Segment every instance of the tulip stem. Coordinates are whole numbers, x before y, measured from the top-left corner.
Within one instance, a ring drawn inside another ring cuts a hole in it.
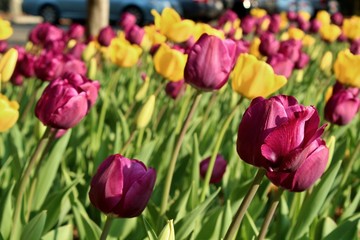
[[[36,166],[37,162],[37,161],[41,156],[43,154],[44,150],[49,143],[50,143],[49,139],[53,138],[52,137],[53,132],[52,132],[50,127],[48,127],[39,142],[30,160],[28,165],[25,170],[23,175],[21,178],[19,185],[18,193],[16,199],[16,203],[14,211],[13,219],[12,234],[11,239],[15,239],[19,236],[16,235],[19,234],[19,223],[23,197],[27,186],[28,180],[34,167]]]
[[[205,177],[204,184],[201,195],[200,199],[200,203],[204,201],[209,187],[211,177],[214,167],[217,155],[221,146],[222,141],[229,126],[235,114],[242,102],[244,98],[242,97],[241,97],[238,102],[233,108],[231,112],[228,116],[226,120],[224,122],[222,126],[219,134],[216,141],[214,149],[212,153],[211,157]]]
[[[110,230],[113,218],[111,216],[107,216],[107,218],[104,226],[103,229],[102,233],[100,237],[100,240],[106,240],[108,234]]]
[[[255,195],[264,176],[266,172],[265,170],[260,168],[257,173],[250,187],[241,204],[237,212],[234,217],[230,226],[225,236],[224,240],[230,240],[234,239],[239,228],[243,218],[250,203]]]
[[[197,92],[194,98],[192,105],[188,114],[183,124],[179,135],[177,141],[169,166],[167,173],[162,199],[160,211],[160,215],[164,215],[167,209],[167,205],[170,192],[171,185],[173,176],[175,169],[176,163],[180,150],[183,141],[191,120],[200,101],[202,95],[201,92]]]
[[[347,166],[346,164],[344,174],[343,176],[340,183],[340,187],[339,190],[341,190],[344,186],[346,182],[347,181],[352,169],[352,167],[360,151],[360,142],[359,142],[356,147],[351,157],[347,162]]]
[[[119,153],[122,155],[124,155],[125,150],[127,149],[134,137],[136,132],[136,130],[134,130],[129,137],[124,145],[121,149]]]
[[[262,240],[265,239],[266,234],[271,221],[274,215],[276,209],[279,203],[283,190],[282,188],[278,188],[277,193],[276,191],[275,197],[271,203],[271,205],[266,215],[260,231],[260,233],[258,237],[258,240]]]

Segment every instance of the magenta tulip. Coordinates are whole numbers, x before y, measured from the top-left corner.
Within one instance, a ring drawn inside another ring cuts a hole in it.
[[[360,93],[360,89],[353,87],[347,87],[338,82],[334,86],[332,95],[326,104],[324,111],[325,119],[330,122],[339,125],[345,125],[349,123],[356,115],[359,111],[360,107],[360,99],[359,95]]]
[[[350,49],[351,53],[355,55],[359,55],[360,53],[360,38],[358,39],[357,39],[351,42]]]
[[[241,22],[241,27],[243,31],[244,34],[248,34],[254,31],[256,27],[257,20],[253,17],[250,15],[248,15],[244,17]]]
[[[217,26],[218,28],[222,28],[227,22],[231,22],[232,23],[238,19],[238,18],[237,14],[233,11],[228,9],[228,10],[225,11],[219,18],[218,23],[217,21]]]
[[[293,71],[294,67],[294,63],[289,59],[287,57],[280,53],[273,55],[268,58],[267,61],[272,67],[274,71],[277,75],[282,75],[288,78],[290,77]]]
[[[51,81],[57,78],[62,74],[63,70],[63,56],[54,52],[48,51],[43,51],[39,57],[37,59],[34,64],[34,68],[35,74],[38,78],[44,81]]]
[[[1,54],[5,53],[8,48],[8,42],[5,40],[0,40],[0,52]]]
[[[275,14],[270,17],[270,23],[268,29],[270,32],[274,33],[278,33],[280,30],[281,18],[279,14]]]
[[[144,29],[136,25],[135,25],[129,29],[129,30],[125,32],[125,36],[127,40],[133,44],[135,44],[140,45],[144,37],[145,33]]]
[[[295,68],[298,69],[302,69],[307,66],[310,60],[310,59],[309,55],[303,52],[301,52],[299,57],[295,64]]]
[[[79,74],[71,73],[66,73],[61,77],[52,81],[45,89],[35,108],[35,114],[44,125],[59,129],[68,129],[73,127],[79,123],[89,111],[90,109],[95,103],[98,96],[99,84],[97,81],[92,81]]]
[[[184,72],[185,82],[200,90],[208,91],[220,89],[227,81],[230,73],[234,65],[236,56],[236,45],[234,41],[230,40],[223,40],[215,36],[203,34],[200,38],[189,51],[187,61]]]
[[[302,45],[301,41],[297,40],[291,39],[290,40],[282,41],[280,44],[279,53],[281,53],[295,63],[297,62],[300,56],[301,52]]]
[[[280,43],[276,38],[274,34],[270,33],[265,33],[260,36],[260,38],[261,42],[259,48],[260,53],[265,56],[271,56],[275,54],[276,54],[279,49],[280,45]]]
[[[106,47],[109,46],[112,40],[112,39],[116,37],[116,33],[114,31],[111,26],[107,26],[107,27],[102,28],[99,33],[97,40],[98,40],[99,44]]]
[[[73,39],[79,41],[83,40],[85,36],[85,27],[83,25],[74,23],[76,24],[71,24],[68,31],[67,30],[67,35],[68,39]]]
[[[129,159],[119,154],[115,154],[110,156],[102,162],[93,178],[92,178],[89,196],[91,203],[98,209],[104,213],[114,215],[123,218],[130,218],[139,216],[145,208],[151,196],[154,186],[156,178],[156,174],[155,170],[151,168],[147,169],[143,163],[137,160]]]
[[[131,29],[134,25],[136,25],[137,20],[136,16],[128,12],[126,12],[122,14],[119,22],[120,27],[122,28],[124,32],[126,32]]]
[[[87,69],[86,64],[82,61],[78,59],[77,59],[71,55],[65,55],[64,59],[63,72],[68,72],[77,73],[81,75],[86,75],[87,71]]]
[[[245,112],[238,128],[237,151],[241,159],[250,164],[255,166],[264,168],[268,171],[281,172],[288,172],[294,171],[300,167],[313,152],[314,141],[318,142],[325,126],[319,127],[320,119],[317,111],[314,107],[300,105],[294,97],[290,96],[279,95],[268,99],[260,97],[253,99],[250,106]]]
[[[22,75],[28,78],[31,77],[35,76],[34,65],[36,61],[36,57],[30,54],[31,53],[26,53],[23,57],[22,61],[17,63],[19,64],[19,70]]]
[[[210,181],[210,183],[217,183],[221,181],[224,174],[226,170],[227,164],[226,160],[219,154],[216,156],[215,163],[211,176]],[[209,157],[201,161],[200,166],[200,176],[204,179],[206,175],[210,161],[211,157]]]
[[[298,14],[296,12],[292,11],[288,11],[287,14],[287,19],[290,21],[296,21],[298,16]]]
[[[184,80],[180,80],[182,81],[174,82],[168,82],[165,88],[166,95],[174,99],[176,99],[182,96],[184,93],[186,89],[186,85],[187,85]]]
[[[314,20],[311,20],[310,25],[310,31],[314,33],[318,33],[321,27],[321,22],[316,19],[312,19]]]
[[[337,12],[331,15],[331,20],[333,24],[340,26],[342,26],[344,18],[342,14],[339,12]]]

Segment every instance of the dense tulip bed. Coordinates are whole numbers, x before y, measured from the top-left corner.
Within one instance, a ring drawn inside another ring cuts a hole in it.
[[[339,13],[331,15],[321,10],[312,20],[306,12],[292,12],[270,15],[261,9],[253,9],[250,15],[240,20],[233,12],[227,11],[212,25],[182,19],[173,9],[167,8],[161,13],[153,11],[154,25],[139,27],[133,14],[124,14],[120,21],[120,30],[105,26],[97,35],[86,40],[83,26],[75,24],[65,31],[47,23],[38,25],[30,32],[28,44],[8,49],[6,41],[13,31],[8,21],[0,19],[0,84],[0,239],[167,239],[333,239],[358,239],[360,228],[360,122],[358,113],[360,108],[360,18],[356,16],[345,18]]]

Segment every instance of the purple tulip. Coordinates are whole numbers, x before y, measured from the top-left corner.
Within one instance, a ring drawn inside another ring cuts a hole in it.
[[[359,55],[360,53],[360,38],[358,39],[357,39],[351,42],[350,49],[351,53],[355,55]]]
[[[311,23],[307,20],[300,16],[298,16],[297,21],[298,22],[298,26],[301,30],[306,31],[308,31],[310,29],[311,25]]]
[[[280,29],[281,18],[279,14],[275,14],[270,17],[270,23],[268,29],[268,30],[273,33],[277,33],[281,30]]]
[[[70,72],[77,73],[82,75],[86,75],[87,71],[87,68],[84,62],[78,59],[77,59],[71,55],[66,55],[63,67],[63,72]]]
[[[89,196],[91,203],[98,209],[104,213],[114,215],[123,218],[130,218],[139,216],[145,208],[152,194],[156,178],[156,171],[152,168],[148,168],[141,162],[137,160],[129,159],[119,154],[115,154],[110,156],[102,162],[93,178],[92,178]]]
[[[127,40],[133,44],[135,44],[140,45],[142,41],[145,34],[145,30],[137,25],[132,26],[126,33],[125,31],[125,36]]]
[[[342,26],[344,18],[342,14],[339,12],[337,12],[331,15],[331,20],[333,24],[340,26]]]
[[[165,88],[166,95],[174,99],[176,99],[180,97],[184,94],[186,89],[186,85],[187,85],[184,80],[180,80],[182,81],[174,82],[168,82]]]
[[[321,22],[316,19],[312,19],[314,20],[311,20],[310,25],[310,31],[313,33],[318,33],[321,27]]]
[[[74,23],[76,24],[71,24],[68,31],[67,30],[67,35],[68,39],[74,39],[78,41],[82,41],[80,40],[84,39],[85,33],[85,27],[83,25]]]
[[[298,17],[298,14],[296,12],[292,11],[288,11],[287,14],[287,19],[290,21],[296,21]]]
[[[318,139],[310,144],[308,148],[307,155],[305,160],[298,168],[298,169],[292,172],[272,172],[268,171],[266,174],[270,181],[274,184],[283,188],[296,192],[300,192],[305,190],[311,187],[321,176],[325,171],[328,160],[329,151],[325,144],[324,140]]]
[[[12,75],[10,80],[13,85],[18,86],[22,86],[23,84],[24,79],[23,75],[21,75],[18,71],[14,71],[13,75]]]
[[[5,53],[8,47],[8,44],[6,40],[0,40],[0,52],[1,54]]]
[[[359,98],[360,89],[353,87],[346,87],[338,82],[334,86],[332,95],[326,104],[324,111],[325,119],[330,122],[339,125],[345,125],[349,123],[356,115],[360,109],[360,96]]]
[[[274,71],[277,75],[282,75],[288,78],[290,77],[294,68],[294,63],[289,59],[287,57],[280,53],[270,56],[267,60],[267,63],[271,65]]]
[[[216,157],[215,164],[211,175],[210,182],[211,183],[217,183],[221,181],[224,174],[226,170],[227,164],[226,160],[222,156],[218,154]],[[206,175],[210,161],[211,157],[209,157],[201,161],[200,166],[200,176],[204,179]]]
[[[302,69],[307,66],[310,60],[310,59],[309,55],[303,52],[301,52],[299,58],[295,64],[295,68],[298,69]]]
[[[121,16],[119,24],[121,28],[122,28],[124,32],[126,32],[131,29],[134,25],[136,25],[137,20],[136,16],[128,12],[123,13]]]
[[[348,40],[344,33],[342,31],[341,33],[337,39],[338,42],[346,42]]]
[[[46,45],[50,42],[54,41],[63,40],[64,36],[64,31],[61,29],[49,23],[42,23],[35,26],[32,30],[29,35],[29,40],[35,44]]]
[[[244,34],[248,34],[254,31],[256,27],[257,20],[253,17],[250,15],[248,15],[244,17],[241,22],[241,27],[243,31]]]
[[[237,20],[238,18],[237,14],[233,11],[228,9],[228,10],[225,11],[219,18],[217,25],[218,28],[222,28],[227,22],[231,22],[231,23]]]
[[[34,65],[35,65],[36,57],[30,54],[31,53],[26,53],[23,58],[19,63],[19,70],[22,75],[28,78],[31,77],[35,76]]]
[[[245,40],[238,40],[234,42],[236,43],[236,54],[235,58],[236,60],[238,56],[242,53],[247,53],[249,52],[250,42],[249,42]]]
[[[38,78],[44,81],[51,81],[57,78],[62,74],[63,70],[63,56],[50,51],[43,51],[42,53],[35,62],[34,64],[34,68],[35,74]]]
[[[86,44],[79,42],[75,44],[75,46],[70,49],[69,48],[68,54],[69,54],[76,58],[80,60],[82,59],[82,54],[86,47]]]
[[[208,91],[220,89],[227,81],[230,73],[235,63],[236,53],[236,45],[234,41],[230,40],[223,40],[215,36],[203,34],[200,38],[190,50],[188,54],[188,57],[184,72],[185,81],[194,87],[201,90]]]
[[[35,114],[44,125],[59,129],[68,129],[73,127],[79,123],[89,111],[91,107],[95,104],[98,95],[99,85],[98,81],[92,81],[79,74],[71,73],[65,73],[63,76],[52,81],[45,89],[35,108]]]
[[[280,44],[279,53],[281,53],[285,55],[288,58],[295,63],[296,62],[297,62],[300,56],[301,52],[302,45],[301,41],[292,39],[284,41],[283,40]]]
[[[271,56],[275,54],[276,54],[279,49],[280,45],[280,43],[276,38],[274,34],[270,33],[265,33],[260,36],[260,38],[261,42],[259,48],[260,53],[265,56]]]
[[[109,46],[112,40],[112,39],[116,37],[116,33],[114,31],[111,26],[107,26],[107,27],[102,28],[99,33],[97,40],[98,40],[99,44],[106,47]]]
[[[250,164],[259,167],[264,167],[267,171],[282,172],[295,171],[304,163],[314,150],[313,147],[314,141],[318,142],[324,130],[325,125],[319,128],[320,119],[317,110],[312,106],[305,106],[298,104],[297,100],[291,96],[280,95],[266,99],[259,97],[252,100],[251,104],[244,114],[238,129],[237,151],[241,159]]]

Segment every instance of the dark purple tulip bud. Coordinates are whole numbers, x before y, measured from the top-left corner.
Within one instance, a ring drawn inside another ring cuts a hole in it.
[[[114,31],[111,27],[112,26],[109,26],[102,28],[99,33],[97,40],[98,40],[99,44],[106,47],[110,45],[112,39],[116,37],[116,33]]]
[[[31,53],[26,53],[23,58],[21,62],[17,62],[19,63],[19,70],[21,74],[28,78],[31,77],[35,76],[34,68],[35,60],[36,62],[36,57],[30,54]]]
[[[73,55],[67,55],[65,58],[65,62],[63,68],[63,72],[68,72],[77,73],[82,75],[86,75],[87,71],[87,69],[85,63],[82,61],[73,57],[71,56]]]
[[[228,10],[225,11],[220,17],[218,21],[217,26],[218,28],[222,28],[227,22],[233,22],[237,20],[238,18],[237,14],[233,11],[228,9]]]
[[[31,41],[35,44],[38,44],[45,45],[50,42],[54,41],[63,40],[64,36],[64,31],[61,29],[54,26],[49,23],[43,23],[39,24],[30,32],[29,39]]]
[[[270,23],[268,29],[268,30],[273,33],[277,33],[281,30],[280,29],[281,18],[279,14],[275,14],[270,17]]]
[[[260,38],[261,42],[259,48],[260,53],[265,56],[271,56],[275,54],[276,54],[279,49],[280,45],[280,43],[276,38],[274,34],[270,33],[265,33],[260,36]]]
[[[184,72],[185,82],[200,90],[209,91],[220,89],[227,81],[230,73],[235,63],[236,55],[236,45],[234,41],[230,40],[223,40],[215,36],[203,34],[200,38],[190,50],[188,54],[188,57]]]
[[[76,24],[71,24],[68,31],[67,30],[67,35],[68,39],[73,39],[79,41],[83,40],[85,35],[85,27],[83,25],[74,23]]]
[[[241,24],[240,24],[244,34],[248,34],[254,31],[256,27],[257,20],[253,17],[251,15],[247,15],[242,19]]]
[[[312,19],[314,20],[311,20],[310,25],[310,31],[313,33],[318,33],[320,28],[321,28],[321,22],[316,19]]]
[[[153,57],[161,45],[159,44],[155,44],[152,46],[151,47],[149,52]]]
[[[0,52],[1,54],[5,53],[8,47],[8,44],[6,40],[0,40]]]
[[[342,31],[337,40],[339,42],[346,42],[348,40],[344,33]]]
[[[24,47],[22,46],[18,46],[18,45],[14,47],[17,51],[18,52],[18,56],[17,61],[20,62],[22,61],[26,53],[26,51]]]
[[[300,192],[305,190],[309,188],[321,177],[325,170],[327,165],[329,152],[328,148],[326,146],[324,140],[318,139],[311,143],[308,147],[309,148],[307,156],[303,156],[307,159],[298,167],[298,169],[292,172],[272,172],[268,171],[266,175],[272,183],[278,186],[291,191],[296,192]]]
[[[82,54],[85,48],[86,48],[86,44],[79,42],[75,44],[75,46],[70,49],[69,48],[68,54],[72,55],[75,58],[80,59],[82,58]]]
[[[125,32],[129,31],[134,25],[136,25],[137,20],[136,16],[128,12],[123,13],[121,16],[119,24],[120,26],[123,30]]]
[[[165,88],[165,91],[168,96],[174,99],[176,99],[182,96],[184,93],[186,89],[186,84],[184,80],[180,80],[182,81],[174,82],[168,82]]]
[[[63,56],[49,51],[44,51],[38,58],[35,62],[34,64],[34,68],[35,74],[38,78],[44,81],[51,81],[57,78],[62,74],[63,70]]]
[[[351,42],[350,49],[351,53],[355,55],[356,55],[360,54],[360,38],[358,39],[357,39]]]
[[[45,43],[44,48],[45,50],[50,51],[57,54],[61,54],[63,53],[66,46],[66,43],[62,40],[58,40],[54,41],[50,41]]]
[[[312,106],[306,106],[300,105],[294,97],[290,96],[279,95],[268,99],[260,97],[253,99],[250,105],[244,114],[238,129],[237,151],[241,159],[250,164],[255,166],[264,168],[268,171],[281,172],[285,172],[294,171],[302,165],[314,150],[313,147],[314,141],[318,142],[324,130],[325,125],[319,128],[320,119],[317,110]]]
[[[22,86],[23,84],[24,78],[18,71],[14,71],[13,75],[12,75],[10,80],[13,85],[18,86]]]
[[[133,27],[126,32],[125,31],[125,36],[127,40],[133,44],[135,44],[140,45],[142,41],[145,34],[145,33],[144,29],[138,26],[139,25],[134,25]]]
[[[137,160],[127,158],[119,154],[115,154],[110,156],[102,162],[92,180],[89,195],[90,200],[93,205],[103,213],[114,215],[121,218],[130,218],[139,216],[145,208],[152,194],[156,178],[156,171],[152,168],[148,168],[141,162]]]
[[[310,29],[311,25],[311,23],[307,20],[300,16],[299,15],[297,20],[298,22],[298,26],[301,30],[306,31],[308,31]]]
[[[97,81],[92,81],[79,74],[69,73],[65,73],[63,76],[52,81],[45,89],[41,97],[36,105],[35,112],[36,117],[46,126],[58,129],[68,129],[77,125],[85,116],[89,111],[91,107],[95,104],[100,86]]]
[[[345,125],[349,123],[356,115],[359,111],[360,107],[360,96],[359,98],[360,89],[353,87],[346,87],[338,82],[334,86],[332,95],[327,102],[324,110],[325,114],[325,119],[330,122],[339,125]]]
[[[216,157],[215,163],[212,174],[211,173],[210,183],[217,183],[221,181],[224,174],[226,170],[227,164],[226,160],[219,154]],[[209,157],[201,161],[200,166],[200,176],[204,179],[206,175],[210,161],[211,157]]]
[[[298,69],[302,69],[306,66],[307,66],[310,60],[310,59],[309,55],[303,52],[302,53],[301,51],[300,56],[298,60],[295,64],[295,68]]]
[[[292,61],[282,54],[278,53],[271,56],[267,59],[267,63],[271,65],[274,71],[277,75],[282,75],[286,77],[288,79],[291,75],[294,68],[294,64]]]
[[[295,63],[296,62],[297,62],[300,56],[301,52],[302,45],[301,41],[297,40],[291,39],[290,40],[282,41],[280,44],[279,53],[281,53]]]
[[[337,12],[331,15],[331,20],[333,24],[340,26],[342,26],[344,18],[342,14],[339,12]]]
[[[296,21],[298,16],[296,12],[292,11],[288,11],[287,14],[287,19],[290,21]]]

